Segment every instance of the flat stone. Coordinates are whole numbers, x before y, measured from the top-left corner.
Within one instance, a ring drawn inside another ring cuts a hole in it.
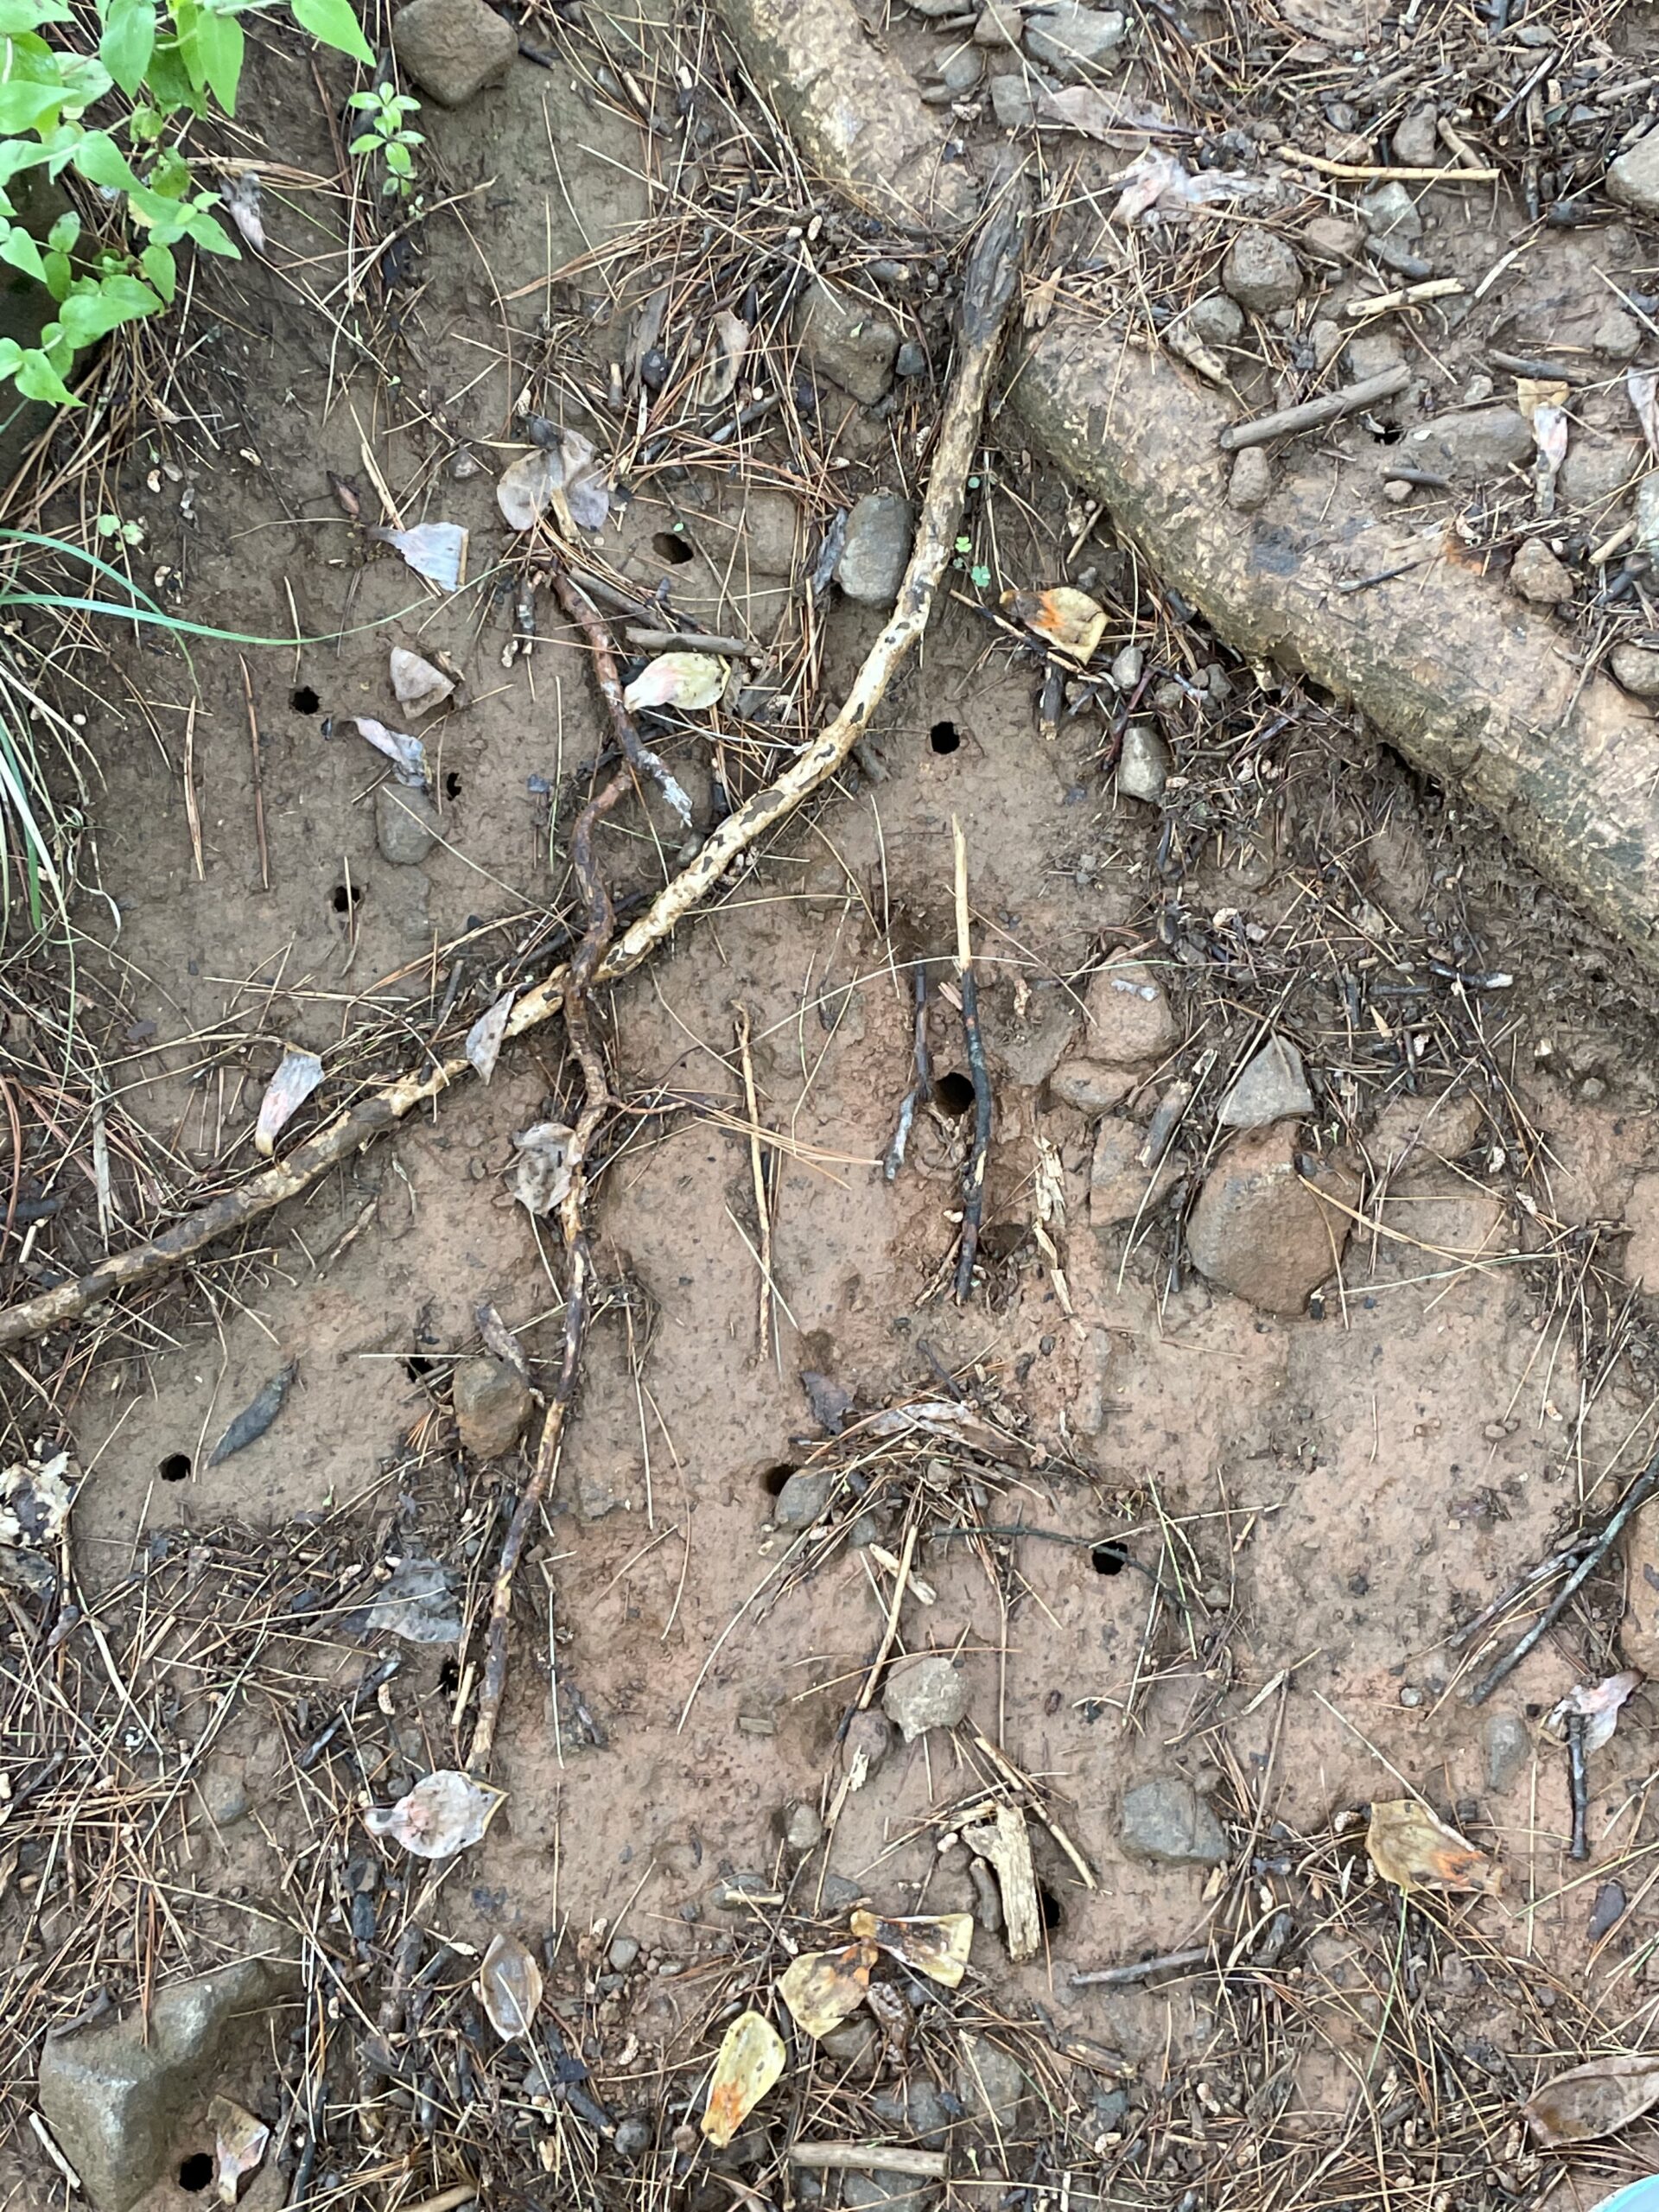
[[[1618,307],[1610,307],[1602,315],[1592,334],[1592,346],[1605,358],[1621,363],[1630,361],[1640,350],[1643,334],[1642,327],[1631,315]]]
[[[1350,1219],[1334,1205],[1326,1205],[1308,1182],[1316,1181],[1346,1198],[1349,1193],[1330,1170],[1299,1160],[1293,1128],[1283,1123],[1236,1137],[1223,1153],[1206,1179],[1187,1227],[1188,1248],[1194,1263],[1211,1282],[1271,1313],[1300,1314],[1311,1294],[1337,1270],[1349,1233]]]
[[[1111,1066],[1133,1066],[1163,1057],[1179,1041],[1180,1030],[1160,978],[1146,963],[1118,955],[1090,977],[1085,996],[1086,1028],[1082,1040],[1088,1058]]]
[[[642,2115],[631,2114],[618,2122],[614,2138],[614,2147],[619,2156],[630,2161],[638,2159],[648,2151],[653,2139],[652,2123]]]
[[[930,80],[947,101],[965,97],[976,88],[983,74],[985,65],[984,52],[970,41],[952,46],[931,70]],[[905,347],[901,347],[898,365],[898,374],[917,374],[917,370],[904,367]]]
[[[822,279],[811,286],[796,310],[795,333],[803,357],[817,372],[861,404],[871,405],[880,400],[891,387],[901,334],[879,309],[844,294]]]
[[[1647,1675],[1659,1674],[1659,1500],[1651,1500],[1638,1509],[1625,1529],[1622,1541],[1626,1579],[1626,1611],[1619,1630],[1620,1649],[1628,1663]]]
[[[1510,581],[1516,594],[1529,603],[1542,605],[1563,605],[1570,602],[1574,595],[1573,580],[1567,569],[1540,538],[1529,538],[1522,543],[1512,561]]]
[[[1273,493],[1272,467],[1265,452],[1259,447],[1249,447],[1240,451],[1234,458],[1229,475],[1228,503],[1235,511],[1250,515],[1261,511]]]
[[[1436,167],[1447,165],[1440,149],[1438,130],[1438,111],[1433,104],[1424,104],[1412,108],[1393,132],[1392,147],[1395,161],[1402,167]]]
[[[840,2201],[848,2212],[925,2212],[938,2201],[938,2183],[885,2169],[846,2173],[842,2179]]]
[[[1510,1785],[1528,1759],[1532,1742],[1524,1720],[1516,1714],[1495,1713],[1488,1716],[1481,1730],[1486,1788],[1492,1794],[1502,1794]]]
[[[1429,1097],[1403,1095],[1389,1101],[1378,1113],[1372,1132],[1365,1141],[1365,1150],[1373,1168],[1392,1179],[1435,1161],[1452,1162],[1462,1159],[1478,1140],[1485,1120],[1478,1099],[1470,1091],[1453,1090]]]
[[[1052,1097],[1088,1116],[1101,1115],[1118,1104],[1138,1080],[1132,1071],[1113,1068],[1090,1058],[1068,1059],[1054,1070],[1048,1084]]]
[[[924,2073],[908,2078],[899,2090],[875,2094],[871,2100],[871,2107],[880,2121],[883,2131],[925,2147],[938,2147],[945,2142],[953,2116],[943,2096]]]
[[[1222,1127],[1245,1129],[1258,1128],[1281,1120],[1299,1119],[1313,1111],[1314,1103],[1307,1084],[1302,1059],[1295,1046],[1287,1039],[1271,1036],[1249,1061],[1224,1096],[1217,1117]]]
[[[1100,10],[1079,4],[1077,0],[1055,0],[1032,14],[1027,21],[1025,48],[1036,60],[1051,67],[1062,79],[1076,79],[1095,73],[1115,56],[1125,36],[1125,15],[1115,10]]]
[[[426,793],[388,781],[377,787],[374,804],[377,843],[383,858],[395,866],[416,866],[424,861],[439,842],[439,820],[435,808]]]
[[[639,1959],[641,1947],[638,1940],[624,1934],[613,1939],[607,1949],[607,1961],[612,1971],[625,1973],[632,1967]]]
[[[995,124],[1006,131],[1034,127],[1036,118],[1033,92],[1024,73],[1017,71],[992,78],[989,85],[992,109]]]
[[[1391,237],[1403,241],[1419,238],[1423,230],[1422,219],[1412,194],[1403,183],[1395,181],[1377,186],[1364,194],[1359,203],[1359,213],[1368,232],[1374,237]]]
[[[784,1824],[785,1842],[792,1852],[805,1854],[815,1849],[823,1840],[824,1833],[823,1822],[815,1806],[804,1801],[798,1801],[788,1808]]]
[[[968,1683],[953,1662],[940,1656],[925,1656],[900,1662],[889,1672],[881,1698],[884,1710],[908,1744],[931,1728],[954,1726],[965,1716],[968,1701]]]
[[[484,88],[504,82],[518,55],[518,36],[512,26],[481,0],[412,0],[392,19],[391,41],[401,69],[430,98],[447,109],[461,106]]]
[[[1163,795],[1172,765],[1170,749],[1154,723],[1136,721],[1128,724],[1122,738],[1117,767],[1117,785],[1122,795],[1154,804]]]
[[[1649,216],[1659,214],[1659,130],[1650,130],[1632,147],[1615,159],[1608,168],[1604,187],[1609,197]]]
[[[46,2040],[39,2061],[38,2094],[41,2114],[99,2212],[124,2212],[170,2171],[179,2155],[180,2130],[204,2102],[213,2084],[238,2063],[257,2064],[251,2016],[266,2014],[292,1979],[276,1961],[248,1959],[160,1990],[152,1999],[147,2024],[141,2007],[127,2017]]]
[[[843,1770],[850,1776],[860,1773],[866,1777],[880,1765],[893,1746],[893,1728],[885,1714],[868,1709],[854,1713],[840,1746],[840,1759]]]
[[[817,2039],[818,2050],[833,2060],[838,2066],[854,2072],[867,2072],[872,2069],[875,2055],[877,2035],[874,2022],[860,2012]]]
[[[1067,994],[1053,989],[1031,993],[1023,1016],[1003,1002],[1001,994],[993,994],[991,1005],[982,1004],[987,1051],[996,1071],[1019,1088],[1034,1088],[1047,1080],[1065,1056],[1078,1027],[1080,1017],[1075,1001]]]
[[[1180,318],[1181,326],[1208,346],[1225,346],[1237,344],[1244,334],[1244,314],[1238,302],[1223,291],[1206,294],[1192,303]]]
[[[1294,305],[1302,290],[1302,273],[1293,248],[1279,232],[1253,225],[1236,232],[1222,263],[1221,280],[1224,289],[1247,312],[1262,316]]]
[[[999,2133],[1009,2133],[1017,2118],[1020,2106],[1028,2094],[1027,2078],[1016,2060],[999,2044],[982,2035],[963,2035],[963,2056],[957,2070],[955,2093],[969,2120],[993,2126]]]
[[[1646,461],[1645,448],[1633,438],[1598,436],[1592,434],[1576,434],[1557,476],[1558,495],[1568,508],[1602,506],[1630,486],[1639,465]]]
[[[1389,372],[1402,365],[1405,358],[1402,344],[1395,334],[1386,328],[1359,334],[1349,339],[1344,348],[1344,366],[1348,376],[1356,382]]]
[[[1619,684],[1635,697],[1649,701],[1659,699],[1659,650],[1626,643],[1614,646],[1609,658],[1611,673]]]
[[[1302,226],[1300,236],[1307,250],[1325,258],[1340,261],[1352,257],[1359,252],[1364,234],[1362,226],[1350,219],[1338,216],[1322,215],[1311,219]]]
[[[1120,1837],[1126,1853],[1140,1859],[1168,1866],[1216,1866],[1226,1863],[1230,1852],[1224,1829],[1210,1806],[1185,1777],[1173,1775],[1151,1777],[1130,1786],[1122,1795]]]
[[[1108,1230],[1145,1217],[1169,1191],[1179,1171],[1167,1156],[1153,1170],[1139,1164],[1136,1156],[1145,1141],[1145,1133],[1136,1123],[1110,1114],[1101,1120],[1091,1162],[1089,1204],[1090,1224],[1097,1230]]]
[[[973,32],[974,41],[984,48],[1019,48],[1024,24],[1024,10],[1013,0],[983,0]]]
[[[1402,445],[1395,448],[1408,466],[1424,467],[1446,475],[1456,483],[1473,483],[1503,477],[1512,467],[1529,465],[1535,449],[1531,427],[1516,410],[1501,407],[1465,410],[1440,416],[1410,433]]]
[[[1636,1288],[1659,1294],[1659,1173],[1649,1173],[1637,1175],[1624,1209],[1624,1219],[1631,1232],[1625,1242],[1622,1268],[1626,1280]]]
[[[506,1362],[480,1356],[461,1362],[456,1368],[452,1384],[452,1399],[463,1447],[469,1456],[482,1459],[499,1459],[515,1447],[529,1418],[532,1402],[528,1384]]]
[[[912,503],[897,493],[883,491],[865,494],[852,507],[835,574],[842,592],[855,601],[886,609],[893,606],[909,560],[914,536],[916,513]]]
[[[779,1529],[803,1529],[811,1525],[825,1508],[838,1480],[833,1471],[801,1471],[790,1474],[774,1501],[772,1518]]]

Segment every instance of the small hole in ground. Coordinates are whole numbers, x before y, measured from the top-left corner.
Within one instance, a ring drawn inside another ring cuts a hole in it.
[[[1065,1908],[1058,1897],[1044,1883],[1039,1882],[1037,1885],[1038,1899],[1045,1931],[1052,1934],[1060,1929],[1065,1920]]]
[[[290,704],[295,711],[308,716],[318,714],[321,709],[321,701],[317,691],[308,684],[293,689],[290,696]]]
[[[206,2190],[213,2177],[214,2162],[212,2155],[205,2152],[198,2152],[188,2155],[181,2163],[178,2171],[179,2186],[188,2193],[198,2193]]]
[[[364,896],[363,887],[357,886],[347,886],[343,883],[335,886],[330,898],[333,910],[338,915],[346,915],[360,903]]]
[[[461,775],[453,770],[445,773],[443,783],[445,797],[451,800],[457,799],[461,796],[462,787]]]
[[[960,730],[953,721],[941,718],[931,727],[929,741],[931,750],[936,755],[950,755],[958,749],[962,741]]]
[[[159,1464],[158,1471],[161,1479],[166,1482],[176,1482],[187,1479],[192,1472],[192,1461],[188,1455],[182,1452],[175,1452],[164,1456]]]
[[[934,1086],[935,1099],[941,1111],[952,1116],[962,1116],[971,1110],[976,1101],[972,1080],[962,1071],[951,1071],[940,1077]]]
[[[1100,1575],[1115,1576],[1122,1573],[1128,1562],[1128,1554],[1122,1544],[1114,1541],[1105,1541],[1092,1546],[1090,1556],[1094,1571]]]
[[[785,1463],[780,1463],[766,1469],[761,1478],[763,1487],[767,1495],[774,1498],[780,1495],[785,1487],[796,1471],[794,1465]]]
[[[1373,434],[1376,441],[1386,445],[1392,445],[1400,442],[1404,436],[1404,426],[1395,423],[1382,424]]]
[[[695,559],[696,549],[683,535],[671,530],[655,533],[652,541],[653,550],[659,557],[671,565],[683,565]]]
[[[438,1681],[440,1693],[447,1698],[453,1698],[459,1690],[461,1680],[459,1663],[453,1656],[445,1660],[441,1666]]]
[[[423,1355],[417,1353],[408,1356],[404,1362],[405,1371],[410,1382],[418,1384],[434,1371],[436,1363]]]

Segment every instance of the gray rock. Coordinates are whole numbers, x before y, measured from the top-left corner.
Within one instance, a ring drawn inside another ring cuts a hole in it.
[[[1348,376],[1357,383],[1398,368],[1406,359],[1401,340],[1391,330],[1381,329],[1356,335],[1346,343],[1344,365]]]
[[[877,2033],[874,2024],[862,2012],[842,2023],[818,2039],[818,2049],[841,2067],[857,2072],[870,2071],[876,2054]]]
[[[1185,1777],[1173,1775],[1152,1777],[1126,1789],[1122,1802],[1121,1838],[1124,1849],[1136,1858],[1159,1864],[1175,1866],[1214,1866],[1224,1864],[1230,1853],[1224,1832],[1208,1803]]]
[[[984,51],[969,41],[952,46],[931,70],[930,81],[946,100],[963,98],[976,87],[984,72]],[[902,348],[899,374],[915,373],[902,367]]]
[[[1524,1720],[1516,1714],[1494,1713],[1487,1718],[1481,1730],[1486,1786],[1494,1795],[1506,1790],[1528,1759],[1531,1747],[1530,1735]]]
[[[906,2080],[899,2091],[879,2093],[870,2099],[872,2109],[881,2121],[884,2133],[889,2133],[925,2147],[938,2147],[945,2142],[953,2117],[943,2097],[926,2075],[919,2074]]]
[[[402,1559],[379,1587],[367,1617],[367,1626],[372,1632],[390,1632],[411,1643],[431,1646],[459,1643],[464,1622],[449,1571],[437,1561],[413,1554]]]
[[[1134,1122],[1109,1114],[1101,1120],[1091,1161],[1089,1204],[1090,1224],[1097,1230],[1112,1229],[1147,1215],[1169,1191],[1179,1170],[1167,1154],[1154,1170],[1141,1165],[1136,1157],[1144,1141],[1144,1132]]]
[[[196,1782],[194,1826],[214,1832],[233,1826],[246,1817],[251,1808],[242,1760],[229,1757],[217,1757],[211,1760]]]
[[[1024,10],[1014,0],[984,0],[973,32],[974,41],[983,47],[1016,48],[1020,46],[1023,27]]]
[[[1592,342],[1595,349],[1605,358],[1620,363],[1630,361],[1640,350],[1643,334],[1641,327],[1630,315],[1618,307],[1610,307],[1601,317],[1592,334]]]
[[[773,1521],[779,1528],[802,1529],[811,1526],[828,1503],[838,1479],[833,1471],[801,1470],[791,1474],[779,1491],[773,1505]]]
[[[1028,2089],[1027,2076],[1016,2061],[1000,2045],[980,2035],[963,2035],[963,2057],[957,2070],[956,2094],[969,2120],[989,2125],[1002,2134],[1011,2132]]]
[[[1063,79],[1077,79],[1095,73],[1109,61],[1124,40],[1126,23],[1123,14],[1116,10],[1098,10],[1079,4],[1077,0],[1054,0],[1054,3],[1040,8],[1027,19],[1025,42],[1027,53],[1049,66]]]
[[[1244,314],[1237,302],[1224,292],[1215,292],[1198,298],[1179,320],[1185,329],[1210,346],[1236,346],[1244,334]]]
[[[1237,1137],[1224,1150],[1207,1177],[1187,1226],[1188,1249],[1195,1264],[1210,1281],[1270,1312],[1295,1315],[1305,1310],[1309,1295],[1337,1269],[1349,1233],[1349,1218],[1334,1205],[1325,1205],[1311,1184],[1316,1181],[1351,1205],[1351,1192],[1330,1172],[1298,1160],[1292,1128],[1280,1124]]]
[[[1237,232],[1221,264],[1221,283],[1225,291],[1249,314],[1265,315],[1293,305],[1300,296],[1303,281],[1300,267],[1288,242],[1279,232],[1253,225]]]
[[[1609,658],[1612,675],[1625,690],[1637,698],[1649,701],[1659,699],[1659,650],[1626,643],[1614,646]]]
[[[1321,215],[1306,223],[1300,235],[1307,249],[1325,259],[1339,261],[1351,258],[1359,252],[1364,233],[1358,224],[1344,216]]]
[[[1023,1019],[1015,1009],[998,1002],[984,1009],[987,1046],[996,1071],[1020,1088],[1033,1088],[1046,1081],[1065,1056],[1078,1027],[1079,1016],[1073,998],[1053,988],[1032,993]]]
[[[1602,506],[1623,492],[1631,481],[1641,461],[1645,459],[1645,449],[1632,438],[1608,438],[1580,433],[1575,435],[1558,475],[1558,493],[1563,504],[1570,508]]]
[[[1260,511],[1270,498],[1274,486],[1271,465],[1265,452],[1257,446],[1242,449],[1233,460],[1229,479],[1228,499],[1230,505],[1237,512],[1252,514]]]
[[[1110,682],[1121,692],[1131,694],[1141,682],[1145,668],[1145,652],[1139,645],[1129,644],[1122,647],[1113,658],[1109,671]]]
[[[650,2149],[654,2133],[652,2121],[638,2114],[626,2116],[618,2123],[613,2140],[615,2151],[620,2157],[631,2161],[639,2159]]]
[[[1605,188],[1610,198],[1650,216],[1659,213],[1659,130],[1650,130],[1632,147],[1618,156],[1608,168]]]
[[[1659,558],[1659,471],[1649,469],[1642,477],[1636,488],[1634,511],[1637,546],[1651,558]]]
[[[1527,602],[1541,605],[1564,605],[1571,601],[1575,593],[1572,575],[1541,538],[1529,538],[1522,543],[1512,561],[1510,579],[1513,589]]]
[[[1086,1115],[1094,1116],[1109,1111],[1123,1099],[1137,1079],[1132,1071],[1112,1068],[1093,1059],[1069,1059],[1055,1069],[1050,1079],[1050,1093],[1055,1099]]]
[[[881,312],[819,280],[810,289],[796,310],[796,334],[803,356],[815,370],[863,405],[873,405],[890,390],[900,339],[899,331]]]
[[[875,1770],[892,1747],[893,1730],[884,1714],[866,1709],[854,1714],[842,1742],[840,1755],[842,1769],[851,1776],[861,1767],[865,1775]]]
[[[785,1815],[784,1829],[785,1842],[791,1851],[804,1854],[810,1853],[822,1841],[824,1833],[823,1824],[816,1807],[804,1800],[790,1806]]]
[[[484,88],[504,82],[518,54],[518,37],[513,27],[481,0],[411,0],[392,20],[392,43],[400,67],[420,88],[442,107],[460,107]]]
[[[917,340],[906,340],[900,346],[895,362],[895,372],[899,377],[909,378],[926,374],[929,365],[929,358],[925,348]]]
[[[1402,167],[1437,167],[1445,165],[1440,145],[1438,129],[1438,111],[1431,103],[1413,107],[1393,132],[1392,146],[1395,161]]]
[[[439,824],[435,807],[424,793],[389,781],[377,788],[374,803],[377,843],[383,857],[395,866],[416,866],[425,861],[438,842]]]
[[[753,1910],[755,1898],[775,1897],[775,1889],[768,1877],[754,1872],[739,1872],[715,1884],[706,1894],[705,1902],[714,1910],[730,1913],[747,1913]]]
[[[819,1888],[820,1902],[823,1914],[830,1916],[849,1910],[868,1897],[868,1891],[866,1886],[833,1872],[823,1873]]]
[[[625,1973],[632,1967],[639,1959],[641,1948],[638,1939],[624,1935],[616,1936],[608,1947],[607,1958],[610,1967],[615,1972]]]
[[[1507,408],[1490,408],[1444,415],[1411,432],[1395,451],[1409,464],[1447,475],[1455,483],[1475,483],[1502,477],[1511,467],[1529,465],[1535,448],[1531,428],[1517,410]]]
[[[1380,267],[1393,272],[1411,283],[1427,280],[1434,274],[1433,264],[1414,250],[1410,244],[1389,236],[1382,236],[1370,239],[1370,250],[1372,259]]]
[[[1090,978],[1084,1000],[1089,1025],[1082,1040],[1088,1057],[1110,1066],[1132,1066],[1162,1057],[1178,1042],[1181,1033],[1160,980],[1144,963],[1119,957],[1109,962]]]
[[[990,84],[991,104],[995,124],[1003,130],[1009,130],[1033,128],[1036,118],[1033,89],[1023,73],[1018,71],[992,78]]]
[[[1390,237],[1402,240],[1413,240],[1422,235],[1422,219],[1409,188],[1397,181],[1379,185],[1363,195],[1359,203],[1359,212],[1368,233],[1375,237]]]
[[[848,2212],[925,2212],[938,2200],[938,2184],[883,2168],[867,2172],[849,2172],[842,2178],[842,2203]]]
[[[1156,803],[1165,790],[1172,763],[1169,748],[1154,724],[1138,721],[1128,723],[1123,735],[1117,767],[1118,790],[1125,796],[1148,803]]]
[[[968,1702],[968,1683],[956,1665],[943,1656],[925,1656],[900,1662],[889,1672],[881,1699],[884,1711],[909,1744],[931,1728],[954,1726],[965,1716]]]
[[[1323,372],[1341,353],[1347,340],[1347,334],[1342,326],[1328,317],[1316,317],[1310,325],[1307,334],[1316,371]]]
[[[1268,1039],[1245,1065],[1224,1097],[1217,1117],[1221,1126],[1243,1129],[1260,1128],[1281,1120],[1297,1119],[1313,1111],[1313,1103],[1300,1053],[1292,1043],[1275,1036]]]
[[[1468,1090],[1448,1090],[1432,1096],[1404,1095],[1389,1101],[1379,1112],[1374,1128],[1365,1141],[1365,1151],[1375,1169],[1393,1178],[1437,1161],[1453,1162],[1465,1155],[1478,1139],[1484,1120],[1479,1100]]]
[[[846,596],[858,602],[886,609],[893,605],[910,557],[915,527],[915,510],[912,502],[898,493],[884,491],[867,493],[855,503],[849,514],[842,548],[836,567],[836,579]]]
[[[527,1382],[506,1363],[486,1356],[465,1360],[456,1367],[452,1384],[452,1398],[463,1448],[470,1456],[486,1460],[502,1458],[516,1446],[529,1418],[532,1402]]]
[[[142,2008],[124,2020],[106,2022],[69,2036],[48,2037],[39,2061],[38,2094],[41,2113],[99,2212],[123,2212],[159,2181],[178,2155],[179,2130],[197,2112],[216,2082],[226,2081],[238,2065],[257,2066],[258,2044],[269,2038],[269,2022],[262,2018],[292,1980],[276,1961],[249,1959],[160,1990],[149,2007],[147,2028]]]

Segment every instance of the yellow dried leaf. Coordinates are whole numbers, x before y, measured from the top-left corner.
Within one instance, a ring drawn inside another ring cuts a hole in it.
[[[1001,601],[1005,611],[1079,666],[1088,662],[1103,635],[1107,619],[1103,609],[1087,594],[1071,587],[1060,586],[1033,593],[1006,592]]]
[[[1408,1895],[1419,1889],[1429,1889],[1496,1895],[1501,1886],[1502,1872],[1490,1859],[1441,1821],[1419,1800],[1410,1799],[1372,1803],[1367,1838],[1367,1851],[1377,1872]]]
[[[1659,2055],[1634,2054],[1600,2059],[1573,2069],[1538,2089],[1523,2108],[1538,2144],[1549,2149],[1611,2136],[1659,2103]]]
[[[701,2127],[703,2134],[719,2149],[728,2146],[743,2122],[783,2074],[786,2054],[783,2039],[762,2014],[752,2010],[743,2013],[728,2028],[717,2056]]]
[[[886,1949],[908,1967],[950,1989],[960,1986],[969,1957],[974,1926],[973,1916],[964,1913],[888,1919],[861,1909],[851,1915],[849,1924],[852,1935]]]
[[[780,1979],[778,1989],[798,2026],[817,2040],[846,2019],[864,2000],[877,1955],[874,1943],[856,1942],[835,1952],[803,1954],[796,1959]]]

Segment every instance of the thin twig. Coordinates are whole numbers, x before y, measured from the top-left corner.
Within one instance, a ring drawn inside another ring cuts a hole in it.
[[[969,1296],[982,1222],[985,1178],[992,1127],[993,1094],[984,1052],[972,958],[965,839],[958,820],[952,818],[957,974],[963,1030],[975,1104],[973,1141],[964,1176],[962,1231],[955,1281],[956,1296],[960,1303]]]

